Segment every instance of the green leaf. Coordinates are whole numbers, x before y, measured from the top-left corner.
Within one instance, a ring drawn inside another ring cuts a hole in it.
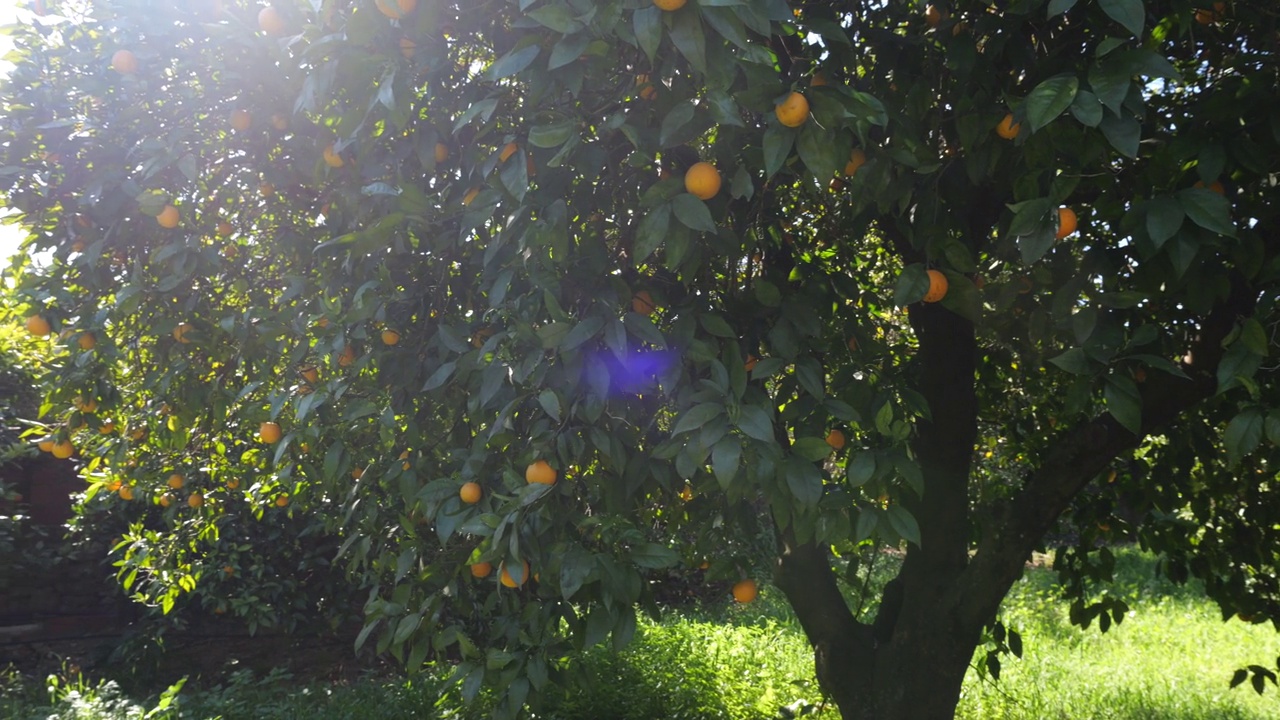
[[[1087,127],[1098,127],[1103,117],[1103,107],[1097,95],[1088,90],[1079,90],[1070,108],[1072,115],[1083,125]]]
[[[1098,0],[1104,12],[1111,18],[1127,29],[1136,37],[1141,37],[1144,24],[1144,8],[1142,0]]]
[[[923,300],[928,291],[930,283],[927,271],[923,264],[916,263],[906,267],[896,282],[894,294],[894,304],[901,307]]]
[[[680,563],[680,555],[668,547],[655,543],[647,543],[632,549],[630,556],[632,561],[638,566],[651,569],[660,569],[672,567]]]
[[[796,138],[796,132],[779,125],[771,125],[766,128],[763,137],[764,164],[767,179],[773,176],[785,163],[790,153]]]
[[[1264,426],[1263,412],[1257,408],[1249,408],[1236,415],[1229,423],[1224,433],[1224,442],[1229,464],[1233,467],[1237,466],[1242,459],[1254,451],[1262,441]]]
[[[775,442],[772,423],[767,412],[763,409],[754,405],[743,405],[740,409],[737,425],[740,430],[748,436],[759,441],[771,443]]]
[[[707,73],[706,52],[706,42],[700,13],[695,12],[683,12],[675,14],[674,21],[670,30],[670,35],[673,42],[682,55],[687,59],[696,72],[703,75]]]
[[[795,454],[804,459],[811,462],[821,460],[829,456],[832,452],[832,448],[823,437],[802,437],[795,440],[792,449]]]
[[[1047,17],[1052,18],[1058,15],[1066,13],[1076,5],[1077,0],[1051,0],[1047,9]]]
[[[778,307],[781,303],[781,292],[775,284],[769,281],[760,279],[762,280],[756,280],[754,289],[756,300],[767,307]]]
[[[1099,126],[1104,136],[1115,149],[1130,158],[1136,158],[1138,152],[1141,136],[1141,125],[1134,117],[1120,117],[1110,114],[1106,114]]]
[[[815,359],[811,357],[805,357],[798,361],[795,368],[797,379],[802,387],[811,395],[820,400],[826,396],[823,370],[821,364]]]
[[[670,204],[664,204],[655,208],[641,220],[636,232],[635,253],[634,261],[638,264],[648,259],[662,245],[666,238],[670,224],[672,209]]]
[[[1050,359],[1048,361],[1066,372],[1079,375],[1087,375],[1092,373],[1092,369],[1087,356],[1083,349],[1079,348],[1071,348],[1060,355]]]
[[[1072,103],[1079,89],[1079,79],[1073,75],[1059,75],[1045,80],[1035,87],[1028,96],[1024,105],[1027,118],[1033,132],[1038,131],[1062,114]]]
[[[633,28],[638,43],[652,64],[661,41],[662,29],[661,17],[662,11],[654,5],[649,5],[637,10],[633,13]]]
[[[518,73],[528,67],[536,59],[540,52],[540,46],[533,44],[513,51],[494,62],[489,68],[485,74],[490,81],[495,81]]]
[[[825,183],[834,176],[837,170],[842,169],[847,159],[847,152],[843,159],[833,151],[834,140],[830,133],[814,122],[807,122],[799,128],[796,146],[802,161],[820,182]]]
[[[575,125],[572,120],[566,119],[554,122],[531,127],[528,134],[528,142],[535,147],[544,148],[553,148],[561,145],[568,140],[574,131]]]
[[[538,401],[540,405],[547,414],[554,421],[559,422],[561,417],[561,404],[558,396],[553,390],[548,389],[541,392],[538,397]]]
[[[688,193],[681,193],[672,199],[672,205],[676,218],[687,227],[693,230],[714,233],[717,229],[709,209],[702,200]]]
[[[921,544],[920,531],[918,523],[912,514],[900,505],[894,504],[887,509],[886,515],[889,525],[901,538],[918,546]]]
[[[792,494],[803,508],[808,509],[816,508],[823,494],[823,474],[812,462],[798,461],[787,462],[786,471],[786,478],[788,487]]]
[[[1228,237],[1236,237],[1236,230],[1230,218],[1230,203],[1226,198],[1205,188],[1190,188],[1179,191],[1177,198],[1182,209],[1193,222],[1203,228]]]
[[[847,478],[851,487],[856,488],[871,480],[874,475],[876,467],[876,457],[874,452],[864,451],[855,454],[849,461],[847,468]]]
[[[1028,234],[1017,236],[1017,243],[1023,263],[1030,266],[1044,257],[1053,246],[1056,238],[1055,233],[1051,226],[1047,224]]]
[[[588,316],[576,325],[563,339],[560,345],[560,351],[570,351],[580,346],[600,333],[605,324],[605,319],[600,316]]]
[[[560,555],[560,582],[562,598],[568,600],[582,587],[595,565],[593,556],[580,546],[573,544]]]
[[[698,315],[699,322],[706,331],[715,336],[723,338],[735,338],[736,335],[730,326],[720,315],[713,313],[705,313]]]
[[[563,3],[553,2],[526,13],[527,16],[533,19],[543,26],[565,35],[577,32],[583,28],[582,22],[575,17],[570,7]]]
[[[1176,235],[1182,224],[1185,216],[1182,206],[1175,198],[1165,196],[1153,199],[1147,206],[1147,231],[1153,242],[1158,247],[1162,247],[1166,241]]]
[[[728,489],[739,468],[742,448],[738,438],[734,436],[727,436],[713,446],[712,455],[712,465],[715,476],[722,489]]]
[[[1108,412],[1124,427],[1135,435],[1142,436],[1141,418],[1142,414],[1141,397],[1135,383],[1127,377],[1113,375],[1107,378],[1104,390],[1104,397]]]
[[[675,436],[698,429],[711,420],[723,414],[725,409],[723,404],[711,402],[695,406],[686,412],[677,423],[671,433]]]
[[[683,102],[678,104],[667,113],[662,122],[659,138],[659,145],[664,148],[682,143],[681,132],[694,120],[696,107],[690,102]]]

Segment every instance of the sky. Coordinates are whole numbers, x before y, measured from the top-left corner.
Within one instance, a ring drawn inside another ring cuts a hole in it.
[[[7,260],[14,252],[23,235],[15,226],[0,225],[0,266],[7,265]],[[25,4],[25,0],[0,0],[0,26],[11,24],[15,21],[15,13],[20,2]],[[12,47],[12,43],[9,37],[0,34],[0,56],[7,54]],[[7,75],[9,65],[0,62],[0,76]],[[8,213],[0,204],[0,215]]]

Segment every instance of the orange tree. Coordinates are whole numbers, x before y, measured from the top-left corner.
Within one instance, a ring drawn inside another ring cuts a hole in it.
[[[290,2],[67,0],[15,32],[21,54],[3,92],[2,192],[48,261],[18,259],[18,288],[32,331],[63,339],[67,349],[50,371],[47,408],[57,452],[78,451],[97,501],[123,512],[144,502],[164,506],[120,546],[122,576],[147,577],[153,601],[204,590],[204,544],[234,522],[304,516],[341,541],[337,562],[369,599],[361,638],[415,666],[449,656],[468,697],[487,682],[503,688],[506,713],[533,703],[571,649],[632,635],[637,607],[654,607],[644,571],[710,561],[712,579],[770,578],[789,600],[815,649],[817,679],[847,718],[949,718],[976,650],[992,672],[1022,641],[997,621],[1001,599],[1064,516],[1074,530],[1057,560],[1079,624],[1120,622],[1127,607],[1095,589],[1110,573],[1109,541],[1136,539],[1162,554],[1174,578],[1201,577],[1227,617],[1278,618],[1275,444],[1280,438],[1272,363],[1277,273],[1277,11],[1267,3],[1184,0],[1011,0],[794,2],[779,0],[321,0]],[[872,618],[851,611],[842,588],[863,558],[886,544],[907,549]],[[164,483],[175,471],[187,478],[180,496]],[[1260,688],[1272,670],[1241,669]]]

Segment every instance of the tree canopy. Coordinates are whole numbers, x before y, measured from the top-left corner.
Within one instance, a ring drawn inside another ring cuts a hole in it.
[[[77,453],[91,486],[86,502],[133,523],[119,550],[122,579],[146,601],[166,608],[193,596],[224,609],[219,572],[248,529],[262,553],[286,537],[312,563],[336,562],[346,585],[366,592],[364,642],[413,666],[451,658],[469,696],[486,683],[505,688],[504,714],[530,705],[572,649],[632,636],[637,608],[658,611],[649,578],[653,570],[701,567],[747,601],[768,578],[787,596],[814,647],[818,680],[848,718],[949,718],[976,647],[986,642],[989,671],[1021,642],[998,622],[999,602],[1051,530],[1067,541],[1057,560],[1080,624],[1121,622],[1127,607],[1095,590],[1109,573],[1108,543],[1135,540],[1163,554],[1171,577],[1200,576],[1227,618],[1280,619],[1277,555],[1275,325],[1280,246],[1275,187],[1280,164],[1277,9],[1267,3],[1134,0],[807,1],[761,0],[321,0],[276,2],[69,0],[39,4],[33,20],[14,28],[16,66],[0,93],[0,191],[29,233],[15,291],[29,329],[63,344],[45,379],[52,449]],[[852,611],[843,594],[883,546],[905,548],[905,562],[870,619]],[[242,601],[229,607],[247,618],[269,610]]]

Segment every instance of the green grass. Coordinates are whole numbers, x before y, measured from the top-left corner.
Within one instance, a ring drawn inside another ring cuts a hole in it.
[[[957,716],[965,720],[1263,720],[1280,716],[1280,691],[1259,696],[1246,686],[1231,690],[1226,685],[1234,669],[1250,663],[1270,664],[1280,646],[1268,625],[1247,625],[1235,620],[1225,623],[1197,586],[1176,587],[1155,577],[1153,559],[1132,550],[1119,553],[1118,582],[1108,590],[1131,605],[1132,615],[1106,633],[1072,627],[1049,570],[1035,570],[1014,588],[1001,617],[1024,636],[1024,659],[1005,659],[1000,682],[993,684],[971,671]],[[578,660],[579,680],[563,692],[550,694],[535,716],[547,720],[571,720],[606,717],[627,720],[724,718],[734,720],[777,717],[780,706],[802,707],[822,702],[812,676],[811,654],[790,612],[775,592],[766,591],[759,602],[746,606],[723,606],[671,616],[659,623],[642,621],[635,641],[620,654],[596,647]],[[320,720],[405,719],[476,720],[489,716],[484,703],[464,709],[438,676],[427,674],[410,680],[371,677],[344,685],[296,684],[284,673],[259,678],[241,671],[215,686],[178,692],[176,707],[156,710],[157,700],[129,700],[111,686],[64,682],[51,697],[40,689],[0,681],[0,717],[17,719],[108,720],[143,718],[260,719],[313,718]],[[809,718],[835,719],[839,715],[830,708]]]

